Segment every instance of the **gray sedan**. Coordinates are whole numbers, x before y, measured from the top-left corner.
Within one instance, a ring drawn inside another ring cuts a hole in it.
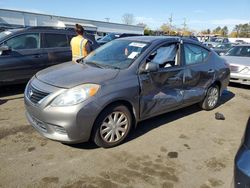
[[[30,80],[25,90],[25,102],[27,118],[32,126],[45,137],[65,143],[77,143],[92,140],[100,147],[113,147],[123,142],[132,128],[136,126],[138,122],[149,118],[158,115],[194,104],[199,103],[202,109],[211,110],[215,108],[222,92],[228,86],[230,70],[226,62],[213,51],[199,43],[189,39],[174,37],[131,37],[114,40],[102,46],[90,54],[78,64],[70,62],[52,67],[39,72]]]
[[[231,73],[230,78],[230,82],[240,83],[241,84],[250,85],[250,45],[248,44],[244,44],[242,45],[238,45],[230,49],[223,57],[230,65]]]

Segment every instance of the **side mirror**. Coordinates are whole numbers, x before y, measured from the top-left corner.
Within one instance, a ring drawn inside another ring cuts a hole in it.
[[[155,72],[159,70],[159,64],[154,63],[152,62],[148,62],[145,67],[145,71],[143,72]]]
[[[6,46],[0,46],[0,55],[1,55],[6,51],[11,51],[10,47]]]

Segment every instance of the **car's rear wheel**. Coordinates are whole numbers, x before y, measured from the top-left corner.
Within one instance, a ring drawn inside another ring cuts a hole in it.
[[[220,93],[219,88],[217,85],[214,85],[210,87],[207,91],[206,97],[205,98],[200,104],[201,108],[205,110],[210,110],[214,109],[217,105],[219,100]]]
[[[122,105],[114,105],[107,108],[100,114],[95,123],[94,127],[93,136],[93,140],[95,144],[101,147],[107,148],[116,146],[122,143],[127,136],[131,128],[132,120],[131,114],[127,107]]]

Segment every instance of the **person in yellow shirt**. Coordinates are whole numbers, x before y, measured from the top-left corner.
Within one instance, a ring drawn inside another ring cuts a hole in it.
[[[77,24],[76,25],[76,29],[77,36],[76,36],[72,38],[70,43],[72,52],[72,59],[74,62],[78,62],[76,60],[80,58],[83,58],[87,56],[91,51],[91,47],[89,42],[86,38],[85,39],[83,35],[84,33],[84,29],[81,25]]]

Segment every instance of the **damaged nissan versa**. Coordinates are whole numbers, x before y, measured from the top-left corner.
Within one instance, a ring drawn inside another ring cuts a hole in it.
[[[223,91],[227,86],[229,82],[230,70],[228,64],[210,49],[195,41],[179,37],[161,37],[139,36],[114,40],[102,46],[77,63],[70,62],[54,66],[38,72],[28,83],[25,90],[25,96],[26,116],[32,126],[41,134],[47,138],[65,143],[78,143],[92,140],[96,145],[106,148],[116,146],[124,141],[130,131],[138,122],[154,116],[197,103],[205,110],[211,110],[216,107]]]

